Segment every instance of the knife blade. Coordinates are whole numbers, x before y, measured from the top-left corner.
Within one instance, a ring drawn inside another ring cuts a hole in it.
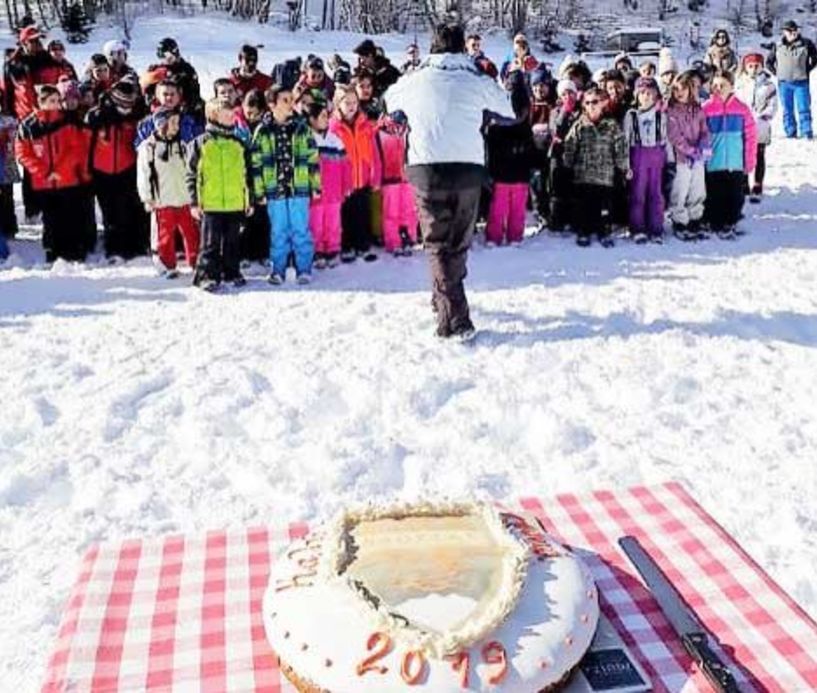
[[[707,632],[691,611],[675,588],[661,569],[634,536],[626,536],[619,539],[619,544],[650,590],[667,619],[679,636],[684,647],[704,674],[714,690],[720,693],[741,693],[732,673],[710,646]]]

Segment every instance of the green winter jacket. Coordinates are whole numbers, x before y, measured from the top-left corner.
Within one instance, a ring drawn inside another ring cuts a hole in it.
[[[612,118],[604,118],[595,125],[583,115],[573,126],[565,139],[563,159],[565,167],[572,169],[574,183],[612,187],[614,183],[614,174],[616,169],[625,174],[629,171],[629,151],[623,131]]]
[[[282,196],[279,186],[278,173],[283,153],[276,151],[276,133],[283,131],[291,138],[291,158],[289,162],[293,169],[291,185],[292,197],[301,197],[320,194],[320,178],[318,149],[311,131],[306,121],[301,119],[290,120],[281,125],[271,120],[266,122],[257,129],[253,138],[251,148],[252,175],[256,199],[263,197],[274,199]]]
[[[250,160],[248,151],[242,142],[233,134],[232,129],[228,130],[209,124],[205,133],[189,144],[186,183],[194,206],[199,206],[205,212],[229,213],[243,212],[250,206],[251,196]]]

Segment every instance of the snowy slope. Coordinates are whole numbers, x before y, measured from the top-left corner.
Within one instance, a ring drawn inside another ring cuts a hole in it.
[[[314,286],[272,289],[257,275],[243,291],[213,296],[156,277],[147,260],[116,266],[43,268],[35,241],[15,241],[12,268],[0,269],[0,674],[3,690],[33,691],[40,679],[80,553],[93,541],[262,522],[271,517],[314,519],[353,499],[443,493],[502,498],[678,479],[813,616],[817,616],[817,413],[817,188],[817,148],[778,140],[770,151],[769,199],[747,210],[747,236],[735,242],[580,250],[564,239],[536,237],[519,249],[474,250],[468,287],[481,337],[469,348],[435,342],[423,258],[346,267],[317,275]],[[184,33],[202,49],[187,51],[208,80],[223,72],[227,56],[245,39],[267,42],[283,55],[294,48],[294,37],[247,25],[203,20]],[[135,49],[138,65],[146,64],[154,39],[168,31],[158,19],[144,24]],[[357,36],[313,35],[319,52],[351,47]],[[388,45],[399,51],[405,39],[395,36]]]

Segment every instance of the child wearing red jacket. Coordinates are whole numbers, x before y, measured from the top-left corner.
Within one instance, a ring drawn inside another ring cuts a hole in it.
[[[39,88],[37,110],[21,122],[15,147],[16,157],[31,177],[32,189],[37,192],[43,211],[43,244],[47,263],[59,258],[83,262],[89,251],[89,239],[95,235],[95,221],[88,163],[90,146],[90,132],[84,128],[76,115],[61,110],[59,91],[53,85],[44,85]]]
[[[378,127],[376,142],[381,163],[381,185],[383,201],[383,240],[386,251],[396,256],[411,256],[412,247],[417,241],[418,216],[412,187],[406,176],[407,144],[407,122],[405,114],[399,111],[382,119]]]
[[[309,227],[312,233],[315,246],[315,258],[314,265],[316,269],[332,268],[338,265],[341,248],[341,206],[352,190],[352,168],[343,143],[337,135],[329,131],[329,115],[327,103],[318,101],[309,107],[308,118],[319,153],[319,160],[321,187],[321,194],[311,200],[309,215]]]

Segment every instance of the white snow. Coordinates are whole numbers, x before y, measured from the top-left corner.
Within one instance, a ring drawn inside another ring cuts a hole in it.
[[[36,690],[81,553],[93,542],[283,519],[315,519],[353,500],[438,493],[505,499],[678,479],[812,616],[817,616],[817,259],[817,145],[777,140],[770,149],[769,194],[761,206],[747,206],[746,236],[735,242],[577,249],[569,240],[538,236],[517,249],[474,250],[468,287],[480,338],[468,347],[435,341],[424,258],[379,261],[317,273],[312,287],[268,287],[257,270],[245,289],[214,296],[156,277],[149,261],[45,268],[34,240],[13,241],[14,259],[0,271],[0,675],[3,690]],[[265,40],[286,55],[296,38],[251,25],[200,19],[181,38],[202,49],[185,51],[210,80],[246,37]],[[146,65],[154,40],[174,27],[158,20],[141,24],[136,41],[137,64]],[[319,52],[354,45],[355,35],[310,34]],[[392,37],[387,44],[399,51],[406,38]]]

